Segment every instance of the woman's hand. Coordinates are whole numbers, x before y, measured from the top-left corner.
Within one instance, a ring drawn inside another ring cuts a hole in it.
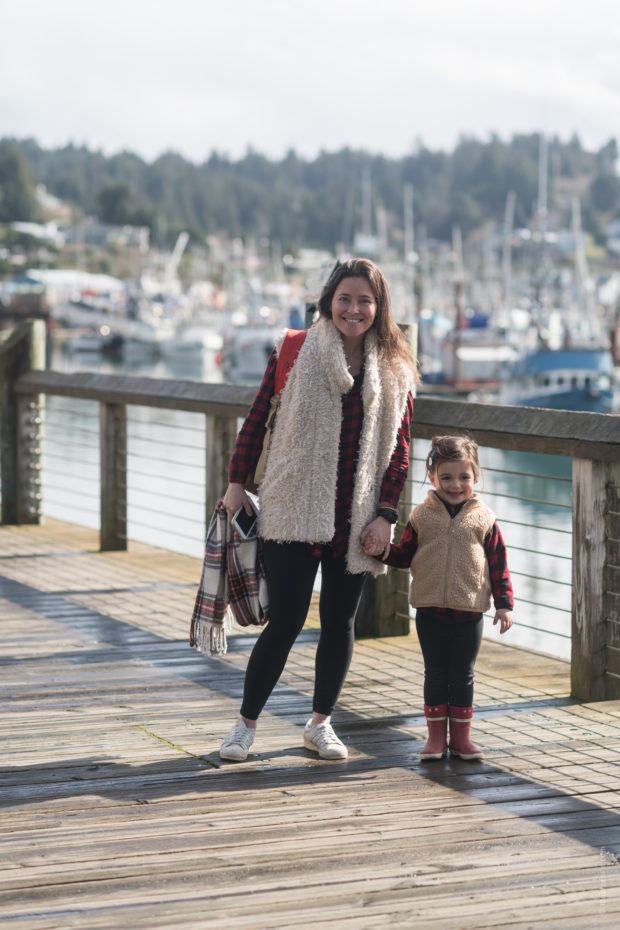
[[[500,634],[502,634],[509,630],[513,624],[512,610],[502,608],[497,610],[493,621],[493,625],[500,623]]]
[[[222,500],[228,516],[229,523],[231,523],[232,519],[240,507],[244,507],[245,511],[249,516],[253,512],[245,491],[243,484],[235,483],[230,483]]]
[[[366,554],[375,556],[384,559],[388,556],[390,551],[391,531],[391,525],[384,517],[378,516],[370,523],[365,527],[360,536],[360,542]]]

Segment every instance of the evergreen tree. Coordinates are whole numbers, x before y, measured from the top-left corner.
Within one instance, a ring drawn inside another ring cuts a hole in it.
[[[26,157],[18,145],[8,140],[0,140],[0,222],[29,221],[36,218],[36,208],[35,181]]]
[[[413,187],[415,220],[425,226],[428,237],[449,241],[457,224],[465,234],[485,224],[501,225],[508,191],[516,193],[515,226],[530,223],[537,199],[540,134],[515,135],[509,142],[494,136],[485,141],[463,136],[452,153],[433,151],[418,142],[410,154],[398,159],[345,148],[336,152],[322,152],[313,160],[302,159],[292,149],[279,161],[269,159],[250,147],[237,162],[215,151],[199,166],[170,150],[148,164],[130,151],[107,158],[102,153],[71,145],[45,152],[34,140],[0,142],[0,219],[31,218],[34,214],[34,179],[83,213],[99,215],[105,221],[117,224],[149,225],[154,243],[171,246],[178,229],[189,229],[199,238],[221,233],[233,237],[276,240],[288,250],[308,245],[331,249],[342,243],[348,249],[363,226],[362,193],[365,179],[371,178],[373,232],[376,232],[377,204],[381,204],[391,245],[400,246],[403,234],[403,186]],[[583,220],[586,231],[599,235],[605,220],[620,208],[620,195],[615,167],[619,150],[612,139],[595,154],[585,151],[576,135],[566,142],[554,138],[547,141],[549,161],[549,207],[564,209],[573,194],[583,197]]]

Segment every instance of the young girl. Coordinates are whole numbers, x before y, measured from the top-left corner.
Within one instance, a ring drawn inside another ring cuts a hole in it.
[[[389,554],[382,553],[380,542],[367,532],[363,540],[365,551],[396,567],[410,567],[412,577],[409,601],[416,609],[416,627],[425,664],[424,707],[429,737],[420,755],[422,760],[441,759],[447,750],[465,760],[480,760],[483,752],[470,741],[473,695],[474,665],[480,647],[483,629],[483,613],[494,603],[495,610],[494,625],[499,622],[502,635],[512,626],[513,596],[504,543],[493,513],[473,490],[480,476],[477,444],[469,438],[452,436],[435,436],[425,464],[432,487],[424,502],[413,509],[399,545],[391,544]],[[447,718],[450,722],[450,741],[447,745]]]

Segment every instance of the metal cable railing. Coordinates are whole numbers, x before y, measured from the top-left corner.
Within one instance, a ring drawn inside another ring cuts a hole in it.
[[[200,557],[204,551],[206,498],[205,491],[205,423],[203,415],[178,411],[164,411],[148,408],[128,407],[127,425],[128,534],[133,538]]]
[[[99,525],[100,456],[99,443],[99,404],[94,401],[63,397],[51,396],[46,398],[43,434],[42,483],[43,512],[48,516],[95,528]]]

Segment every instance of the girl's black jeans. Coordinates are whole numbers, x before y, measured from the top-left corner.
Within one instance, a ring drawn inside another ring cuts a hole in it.
[[[472,621],[446,622],[437,618],[431,608],[418,608],[416,614],[416,628],[424,660],[424,703],[430,705],[447,703],[456,707],[468,707],[473,704],[474,684],[474,666],[481,644],[483,629],[483,615],[473,615]]]

